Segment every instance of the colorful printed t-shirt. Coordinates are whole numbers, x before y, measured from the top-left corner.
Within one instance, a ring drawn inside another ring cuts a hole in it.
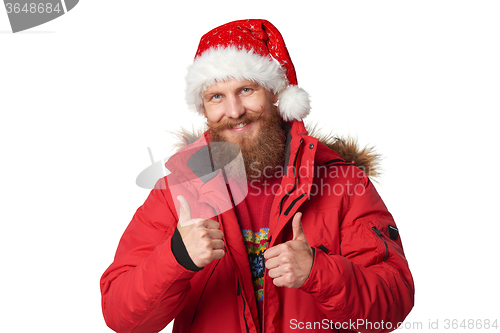
[[[269,236],[269,217],[275,193],[278,191],[281,179],[274,179],[270,180],[266,179],[262,185],[258,186],[250,184],[247,196],[242,202],[237,205],[235,209],[243,236],[247,251],[259,313],[259,319],[262,323],[263,285],[264,279],[265,263],[263,254],[267,247],[267,243]]]

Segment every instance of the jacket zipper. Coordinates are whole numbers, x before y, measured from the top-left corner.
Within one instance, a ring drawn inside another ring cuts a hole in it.
[[[240,282],[238,279],[237,290],[237,296],[241,296],[241,297],[243,304],[243,317],[245,324],[246,332],[249,333],[249,329],[247,321],[245,315],[246,305],[242,292]]]
[[[303,142],[303,139],[301,138],[294,160],[293,165],[293,169],[294,181],[295,179],[294,185],[283,197],[280,202],[280,205],[279,216],[281,216],[282,209],[283,207],[282,206],[285,199],[286,198],[294,191],[298,184],[298,179],[296,173],[296,166],[299,153],[301,147]]]
[[[386,262],[387,259],[389,254],[387,242],[385,240],[382,236],[382,234],[376,227],[372,227],[372,229],[383,242],[385,246],[386,252],[384,257],[383,262]]]
[[[240,296],[242,300],[243,304],[243,313],[242,313],[245,324],[246,332],[249,333],[249,329],[245,314],[246,308],[246,303],[243,295],[242,290],[239,279],[238,278],[237,285],[237,296]],[[216,214],[215,216],[218,223],[220,223],[219,218],[218,212],[215,208],[214,206],[210,205],[214,210]],[[224,249],[226,253],[227,251],[227,249],[225,244],[224,243]],[[215,267],[217,266],[220,261],[220,259],[219,259],[217,264]],[[210,276],[210,278],[213,273],[213,270]],[[208,285],[208,281],[207,279],[207,283]]]

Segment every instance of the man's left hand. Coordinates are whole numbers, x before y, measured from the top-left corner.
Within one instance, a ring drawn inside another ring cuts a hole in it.
[[[306,238],[302,226],[301,219],[302,213],[297,213],[292,220],[293,238],[292,240],[275,246],[266,250],[264,254],[266,261],[265,265],[268,270],[268,274],[273,279],[273,283],[280,288],[282,286],[290,288],[300,288],[308,278],[313,265],[313,252]]]

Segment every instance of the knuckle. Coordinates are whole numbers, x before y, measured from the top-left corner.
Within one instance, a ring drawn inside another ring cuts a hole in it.
[[[280,244],[278,248],[279,252],[279,255],[282,256],[289,254],[289,249],[288,245],[284,244]]]
[[[208,231],[205,229],[198,229],[198,236],[201,238],[206,238],[208,234]]]
[[[291,259],[289,255],[287,254],[283,254],[285,255],[282,255],[281,259],[281,263],[287,265],[291,263]]]
[[[205,223],[205,221],[201,219],[197,218],[199,219],[192,219],[195,221],[194,224],[197,228],[203,228]]]

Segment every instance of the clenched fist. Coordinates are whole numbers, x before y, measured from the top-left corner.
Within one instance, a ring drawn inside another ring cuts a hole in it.
[[[180,204],[180,210],[179,219],[177,227],[190,258],[197,267],[201,268],[209,264],[214,260],[220,259],[225,255],[224,249],[223,233],[220,229],[219,223],[210,219],[191,218],[191,209],[189,203],[183,196],[179,195],[177,198]]]
[[[293,239],[285,243],[274,246],[266,250],[264,254],[266,261],[265,267],[269,270],[268,274],[273,279],[273,283],[280,288],[282,286],[290,288],[300,288],[308,278],[312,268],[313,258],[313,251],[309,245],[304,233],[301,222],[302,213],[297,213],[292,220]]]

